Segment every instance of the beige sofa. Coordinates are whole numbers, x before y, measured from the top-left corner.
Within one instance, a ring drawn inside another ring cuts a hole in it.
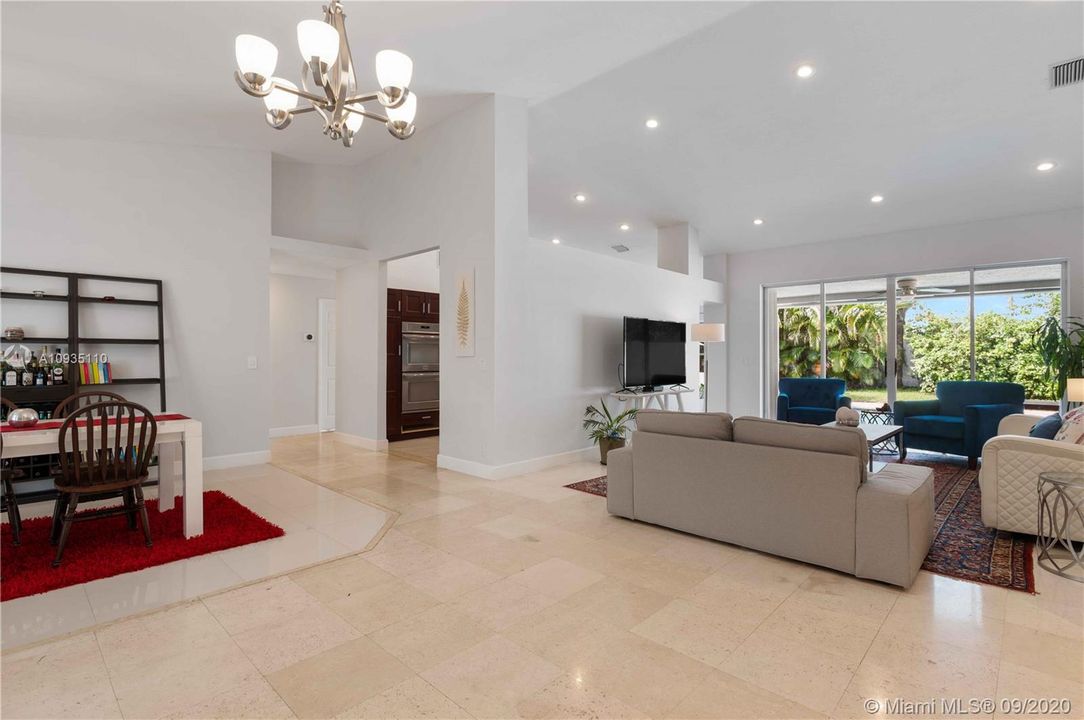
[[[640,412],[630,446],[608,454],[608,512],[909,588],[917,574],[934,538],[934,508],[932,472],[923,466],[891,465],[867,477],[868,447],[863,433],[855,428],[810,426],[748,417],[733,420],[729,414],[680,413],[646,410]]]
[[[1029,437],[1030,430],[1040,418],[1021,414],[1008,415],[999,422],[998,435],[985,442],[982,453],[982,464],[979,477],[982,521],[988,527],[1034,535],[1037,531],[1038,504],[1037,483],[1040,471],[1084,472],[1084,445]],[[1084,541],[1084,526],[1075,518],[1070,530],[1072,539]]]

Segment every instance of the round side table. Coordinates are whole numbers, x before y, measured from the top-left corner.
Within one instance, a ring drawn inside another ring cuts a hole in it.
[[[1084,543],[1071,540],[1073,527],[1084,528],[1084,473],[1062,472],[1042,472],[1037,483],[1038,499],[1038,521],[1037,525],[1038,563],[1043,569],[1060,576],[1084,583]]]

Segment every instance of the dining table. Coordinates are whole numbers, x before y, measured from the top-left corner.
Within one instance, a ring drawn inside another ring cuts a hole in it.
[[[175,509],[177,495],[180,494],[184,537],[189,538],[203,534],[203,470],[202,425],[198,420],[176,413],[154,414],[157,429],[156,444],[158,459],[158,512]],[[60,429],[65,421],[61,419],[47,419],[29,427],[14,427],[6,422],[0,423],[0,431],[3,435],[3,459],[58,454]],[[75,430],[81,433],[85,447],[86,428],[84,423]]]

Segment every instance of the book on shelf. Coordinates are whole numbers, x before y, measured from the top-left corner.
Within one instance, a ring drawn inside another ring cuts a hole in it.
[[[79,364],[80,384],[107,384],[113,381],[110,362],[85,362]]]

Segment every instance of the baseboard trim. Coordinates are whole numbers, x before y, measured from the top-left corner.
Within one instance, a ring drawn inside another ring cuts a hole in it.
[[[269,463],[272,455],[269,451],[262,451],[207,457],[204,458],[203,463],[204,470],[215,470],[227,468]]]
[[[334,430],[333,434],[335,438],[347,444],[364,449],[376,451],[386,451],[388,447],[388,442],[386,439],[382,440],[378,440],[350,434]]]
[[[439,467],[490,480],[501,480],[573,462],[597,458],[598,449],[592,447],[565,452],[502,465],[491,465],[465,460],[442,454],[437,456],[437,463]]]
[[[309,434],[315,434],[320,431],[318,424],[311,424],[307,425],[291,426],[271,428],[269,431],[269,437],[273,438]]]

